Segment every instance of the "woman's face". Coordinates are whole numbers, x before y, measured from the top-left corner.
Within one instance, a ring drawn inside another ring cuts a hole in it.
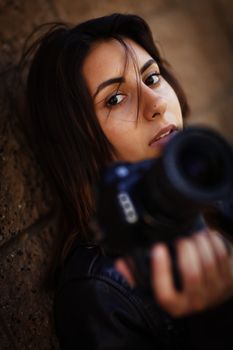
[[[172,88],[160,74],[158,65],[146,51],[140,46],[131,40],[125,39],[124,41],[132,54],[128,55],[128,60],[127,62],[125,48],[117,40],[111,39],[112,40],[96,43],[92,48],[84,63],[83,70],[84,77],[90,92],[93,98],[96,114],[103,132],[116,151],[117,160],[136,161],[159,156],[164,146],[175,133],[175,130],[182,129],[182,115],[180,105],[177,96]]]

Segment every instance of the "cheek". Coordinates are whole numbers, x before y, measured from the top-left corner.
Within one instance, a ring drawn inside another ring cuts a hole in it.
[[[176,110],[177,120],[178,121],[180,126],[183,127],[183,119],[181,107],[180,103],[177,96],[175,94],[174,109]]]
[[[102,110],[99,112],[97,112],[97,117],[100,125],[105,135],[111,144],[114,146],[118,144],[128,138],[128,134],[132,136],[135,130],[135,121],[136,117],[135,116],[135,111],[130,110],[127,103],[126,105],[125,103],[124,108],[120,108],[120,111],[112,110],[109,115]]]
[[[121,122],[117,122],[113,123],[108,123],[104,125],[102,125],[102,129],[110,143],[118,150],[122,144],[122,147],[124,147],[126,143],[127,145],[129,138],[130,133],[131,135],[130,128],[125,124],[129,124],[128,123]]]
[[[112,121],[111,116],[107,121],[100,123],[102,129],[105,135],[116,151],[118,160],[123,160],[128,158],[134,151],[135,147],[136,146],[132,146],[138,143],[134,141],[136,137],[135,128],[135,122],[128,122],[116,120]]]
[[[183,121],[181,108],[180,103],[176,94],[172,87],[167,83],[166,84],[166,93],[168,97],[169,95],[169,109],[176,118],[177,122],[182,126],[183,125]]]

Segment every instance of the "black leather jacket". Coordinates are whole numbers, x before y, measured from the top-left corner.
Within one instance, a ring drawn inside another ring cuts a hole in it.
[[[134,349],[179,350],[183,349],[196,350],[233,349],[233,299],[222,305],[211,310],[181,319],[172,320],[156,303],[152,295],[142,293],[138,288],[132,289],[118,271],[114,268],[113,259],[103,254],[98,246],[77,245],[68,258],[61,275],[55,298],[54,310],[56,330],[62,350],[93,349],[97,350],[114,349]],[[223,208],[229,219],[228,227],[233,232],[233,201]]]
[[[186,334],[183,320],[174,321],[163,311],[158,306],[151,295],[145,295],[136,289],[132,289],[119,272],[115,269],[111,258],[102,254],[100,248],[93,246],[77,246],[69,258],[62,273],[55,300],[55,319],[57,332],[62,349],[94,349],[98,350],[111,349],[157,349],[161,350],[180,349],[187,349],[186,342]]]

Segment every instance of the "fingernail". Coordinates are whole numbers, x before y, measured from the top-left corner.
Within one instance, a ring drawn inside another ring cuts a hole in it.
[[[157,245],[152,249],[151,254],[151,256],[152,258],[158,260],[156,259],[160,259],[163,258],[164,254],[164,247],[161,245]]]

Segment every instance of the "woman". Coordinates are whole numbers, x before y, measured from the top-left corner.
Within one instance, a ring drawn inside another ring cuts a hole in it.
[[[156,301],[133,286],[133,278],[122,260],[117,260],[115,269],[113,256],[103,250],[96,240],[89,224],[95,210],[93,191],[103,168],[114,160],[136,161],[159,156],[172,133],[183,128],[183,119],[188,115],[188,107],[183,91],[159,53],[153,41],[149,27],[139,16],[115,14],[91,20],[73,27],[65,25],[54,25],[32,48],[36,51],[30,68],[27,85],[30,119],[30,130],[36,153],[60,198],[63,227],[66,237],[62,253],[63,265],[55,299],[55,314],[56,328],[62,349],[75,349],[82,345],[86,349],[122,349],[141,348],[176,349],[187,348],[184,325],[181,321],[172,318],[203,310],[232,296],[233,292],[232,262],[219,235],[211,229],[206,232],[198,232],[190,238],[179,239],[177,246],[178,261],[184,287],[179,293],[172,283],[171,261],[165,245],[159,244],[152,248],[152,287]]]

